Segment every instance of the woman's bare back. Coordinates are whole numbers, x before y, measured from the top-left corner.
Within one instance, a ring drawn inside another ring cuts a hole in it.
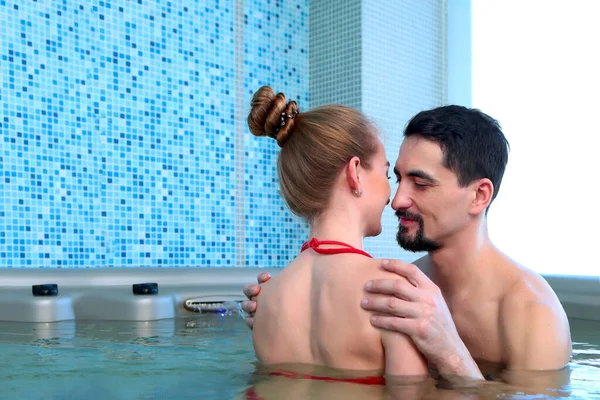
[[[425,374],[425,363],[409,340],[399,334],[377,330],[369,322],[369,314],[360,307],[364,284],[370,279],[390,278],[391,274],[380,268],[380,261],[354,254],[322,255],[303,253],[279,274],[264,285],[259,296],[253,331],[253,341],[257,357],[266,364],[313,364],[350,370],[377,371],[382,374],[386,367],[385,343],[395,343],[396,350],[406,354],[394,354],[395,359],[406,356],[407,372],[412,375]]]

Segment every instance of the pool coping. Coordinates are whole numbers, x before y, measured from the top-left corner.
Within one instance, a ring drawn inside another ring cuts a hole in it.
[[[559,274],[543,274],[544,279],[546,280],[555,292],[569,318],[573,318],[600,321],[600,276],[561,275]]]
[[[274,276],[282,270],[278,268],[217,267],[210,268],[185,267],[173,268],[146,267],[101,268],[70,269],[56,268],[38,268],[24,269],[0,268],[0,321],[29,322],[51,322],[82,319],[147,321],[173,318],[193,313],[186,305],[186,300],[193,299],[199,303],[208,304],[230,301],[241,301],[245,299],[242,290],[245,285],[255,281],[260,273],[267,272]],[[600,276],[573,276],[553,274],[542,275],[556,293],[569,318],[600,320]],[[53,284],[58,285],[58,296],[33,296],[32,285]],[[158,283],[158,293],[151,295],[133,294],[133,285],[140,283]]]
[[[255,281],[259,273],[268,272],[274,275],[278,273],[279,269],[262,268],[168,268],[125,267],[121,268],[106,268],[66,269],[56,268],[40,269],[36,268],[20,269],[0,268],[0,321],[21,322],[53,322],[75,320],[149,321],[173,318],[195,313],[185,306],[186,301],[192,299],[209,307],[225,302],[238,302],[245,299],[242,290],[245,285]],[[134,294],[133,284],[157,283],[158,293]],[[33,286],[57,284],[57,294],[33,295]]]

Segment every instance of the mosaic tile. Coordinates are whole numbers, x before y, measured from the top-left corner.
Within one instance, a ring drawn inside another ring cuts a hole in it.
[[[311,0],[261,0],[14,1],[0,0],[0,180],[0,267],[57,267],[68,268],[153,266],[164,267],[281,267],[295,257],[308,233],[307,226],[288,210],[280,195],[275,164],[279,150],[274,140],[252,137],[245,122],[253,92],[266,83],[299,103],[302,110],[329,103],[339,103],[361,108],[380,125],[390,160],[395,160],[404,122],[415,112],[446,101],[444,9],[434,0],[420,2]],[[366,241],[367,249],[376,255],[406,257],[393,241],[396,227],[392,211],[384,213],[384,235]]]
[[[235,176],[248,176],[252,161],[237,160],[235,119],[245,120],[245,115],[235,112],[236,89],[242,97],[249,91],[235,86],[235,77],[259,72],[262,80],[279,84],[282,73],[296,72],[290,94],[307,98],[307,14],[298,20],[298,3],[244,2],[248,10],[235,10],[235,1],[112,1],[74,2],[65,0],[50,2],[0,1],[0,37],[1,77],[0,176],[3,181],[0,210],[0,267],[245,266],[261,259],[260,266],[276,266],[289,258],[284,241],[296,229],[274,188],[269,188],[266,198],[282,210],[277,217],[261,211],[237,218]],[[235,14],[248,12],[251,22],[257,10],[273,8],[273,23],[263,23],[258,40],[250,29],[240,38],[248,47],[279,48],[297,47],[292,57],[285,59],[274,52],[252,51],[244,55],[245,65],[260,66],[257,71],[235,70]],[[256,236],[252,221],[260,221],[261,229],[273,233],[273,242],[261,237],[260,247],[272,254],[242,257],[247,238]],[[242,189],[242,199],[248,199],[260,185],[273,185],[274,168],[266,168]],[[245,82],[249,88],[257,82],[249,77]],[[252,211],[254,206],[244,204],[243,210]],[[301,6],[305,14],[308,2],[302,1]],[[279,37],[275,46],[269,38]]]

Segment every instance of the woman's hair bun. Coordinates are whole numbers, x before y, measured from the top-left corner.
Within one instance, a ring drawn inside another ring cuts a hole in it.
[[[256,136],[268,136],[277,140],[280,147],[282,147],[288,139],[293,131],[294,125],[294,118],[299,112],[298,104],[294,101],[287,102],[286,95],[280,92],[276,94],[270,86],[262,86],[254,95],[251,102],[251,109],[248,118],[248,124],[250,132]]]

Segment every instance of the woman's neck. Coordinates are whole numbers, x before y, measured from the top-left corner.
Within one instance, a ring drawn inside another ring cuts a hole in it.
[[[323,213],[314,220],[310,227],[310,237],[320,240],[333,240],[343,242],[359,249],[363,249],[363,241],[364,237],[357,218],[349,213],[331,210]]]

